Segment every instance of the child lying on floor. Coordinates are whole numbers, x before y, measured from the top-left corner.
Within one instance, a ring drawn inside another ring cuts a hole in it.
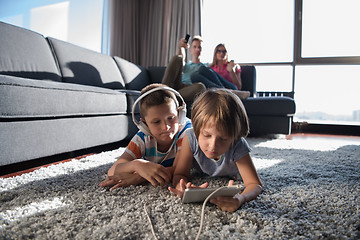
[[[237,194],[233,197],[217,197],[209,201],[225,211],[234,212],[245,203],[256,198],[262,191],[262,185],[255,168],[250,155],[249,156],[250,148],[245,139],[249,131],[249,127],[247,115],[244,107],[241,101],[236,95],[225,89],[211,89],[206,91],[197,98],[193,104],[192,109],[191,116],[193,128],[186,131],[187,137],[183,138],[182,148],[176,157],[174,164],[175,167],[173,179],[173,184],[174,188],[169,187],[169,190],[181,198],[186,188],[197,187],[188,182],[191,167],[193,166],[199,171],[211,176],[227,176],[237,179],[242,178],[245,186],[244,190],[241,194]],[[208,187],[207,182],[199,187]],[[233,179],[228,183],[233,186]]]
[[[137,185],[148,180],[153,186],[163,185],[170,182],[172,178],[173,168],[173,163],[176,153],[180,149],[184,134],[186,129],[191,128],[191,124],[190,120],[186,118],[186,107],[184,101],[182,106],[180,106],[176,96],[181,97],[179,93],[163,84],[151,84],[143,89],[139,98],[134,105],[140,100],[140,123],[134,119],[135,124],[140,128],[139,132],[132,138],[125,151],[108,171],[108,176],[104,181],[100,183],[101,187],[112,187],[110,190],[131,185]]]

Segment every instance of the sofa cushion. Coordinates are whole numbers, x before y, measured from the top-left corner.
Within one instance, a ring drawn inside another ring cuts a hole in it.
[[[21,77],[35,79],[46,79],[56,81],[61,81],[60,73],[51,50],[45,38],[41,35],[32,31],[1,22],[0,23],[0,74]]]
[[[44,81],[32,80],[9,76],[0,75],[0,118],[36,118],[59,117],[87,116],[98,115],[125,114],[128,112],[127,101],[127,97],[125,93],[103,88],[73,84],[49,81]]]
[[[138,130],[132,121],[129,115],[107,115],[105,116],[78,117],[55,119],[36,119],[31,121],[23,120],[4,122],[0,121],[0,149],[0,166],[57,154],[74,151],[87,148],[120,141],[125,140],[129,141]]]
[[[115,56],[114,55],[114,59],[119,68],[122,75],[125,83],[126,89],[136,90],[140,90],[151,83],[146,69],[141,66],[137,65],[119,57]]]
[[[63,77],[64,82],[95,86],[103,87],[113,89],[121,89],[125,88],[125,84],[121,74],[113,58],[109,56],[84,48],[63,41],[48,37],[48,40],[54,51]]]
[[[293,99],[289,97],[259,97],[255,98],[252,97],[242,100],[245,107],[248,115],[267,115],[271,116],[282,115],[291,115],[295,113],[295,103]]]

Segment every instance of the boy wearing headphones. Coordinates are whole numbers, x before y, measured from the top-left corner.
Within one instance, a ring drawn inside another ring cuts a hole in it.
[[[137,185],[146,181],[150,182],[153,186],[164,185],[171,182],[173,171],[173,161],[178,150],[180,150],[185,130],[192,127],[191,122],[186,116],[186,107],[184,101],[179,93],[163,84],[150,84],[142,90],[139,98],[135,101],[132,112],[134,122],[140,130],[132,139],[124,152],[108,171],[108,176],[104,181],[100,183],[100,187],[107,187],[112,186],[110,190],[131,185]],[[140,122],[136,121],[134,114],[135,106],[140,101]],[[177,97],[181,99],[183,103],[180,107]]]

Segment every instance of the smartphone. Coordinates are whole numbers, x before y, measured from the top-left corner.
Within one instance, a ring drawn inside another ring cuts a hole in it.
[[[203,201],[212,193],[219,188],[191,188],[185,190],[184,193],[182,200],[182,204],[183,203],[202,202]],[[228,186],[224,188],[215,193],[212,197],[213,198],[220,196],[231,196],[231,197],[240,192],[241,188],[240,188],[236,186]]]
[[[190,38],[190,35],[188,34],[186,34],[185,39],[185,41],[187,44]]]

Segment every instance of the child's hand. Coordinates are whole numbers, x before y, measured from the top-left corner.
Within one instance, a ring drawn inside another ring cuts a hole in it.
[[[136,171],[140,176],[144,178],[148,181],[154,186],[158,186],[159,184],[164,187],[165,183],[170,183],[172,176],[170,170],[163,166],[159,164],[146,161],[140,161],[139,160],[137,168],[136,166]]]
[[[178,187],[176,188],[169,187],[168,190],[176,195],[180,198],[182,198],[183,195],[186,188],[186,184],[184,180],[185,179],[180,179],[180,181]],[[191,184],[190,181],[189,183]]]
[[[108,187],[113,186],[109,189],[110,191],[120,187],[126,187],[131,185],[135,185],[139,184],[145,180],[142,177],[135,173],[120,173],[122,174],[118,174],[111,176],[109,176],[103,181],[98,185],[101,187]]]
[[[217,197],[215,198],[209,200],[209,201],[214,204],[218,206],[221,210],[225,211],[232,212],[236,211],[244,202],[242,202],[238,199],[233,197]]]
[[[209,184],[207,183],[205,183],[199,186],[197,186],[191,183],[192,182],[185,183],[184,179],[180,179],[180,181],[178,187],[176,188],[169,187],[168,190],[176,195],[180,198],[182,198],[184,194],[185,189],[190,188],[207,188]]]
[[[225,211],[232,212],[236,211],[239,207],[245,203],[245,199],[242,195],[240,198],[236,197],[222,197],[218,196],[220,197],[213,198],[209,200],[212,203],[218,206],[221,210]],[[228,186],[232,186],[234,184],[234,180],[230,180]]]

